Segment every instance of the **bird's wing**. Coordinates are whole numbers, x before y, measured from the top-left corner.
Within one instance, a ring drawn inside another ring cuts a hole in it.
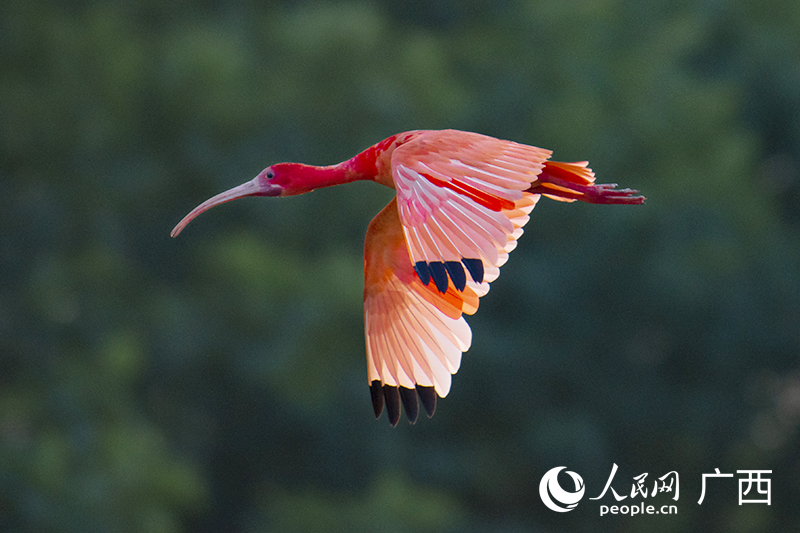
[[[539,195],[524,193],[538,177],[551,151],[472,133],[446,130],[425,132],[395,149],[392,155],[392,170],[400,218],[411,260],[421,281],[426,285],[432,282],[441,293],[453,287],[458,291],[470,288],[480,296],[488,292],[488,283],[497,278],[500,266],[507,260],[509,252],[514,249]]]
[[[365,278],[364,301],[365,329],[368,375],[376,417],[386,405],[390,421],[394,426],[399,418],[401,401],[410,420],[415,422],[418,411],[418,396],[429,416],[434,413],[437,395],[444,397],[449,392],[452,374],[459,369],[462,353],[471,345],[471,330],[462,316],[464,312],[471,314],[477,309],[478,295],[469,286],[460,291],[451,286],[444,292],[440,292],[432,285],[424,285],[416,273],[410,259],[398,213],[397,204],[393,199],[370,223],[365,242]]]

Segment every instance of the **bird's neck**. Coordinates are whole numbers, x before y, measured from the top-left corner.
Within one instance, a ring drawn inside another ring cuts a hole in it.
[[[299,163],[289,163],[284,165],[291,166],[292,182],[296,189],[289,194],[297,194],[310,191],[315,189],[348,183],[359,180],[370,179],[364,175],[351,165],[350,166],[348,161],[336,165],[324,166],[316,166]]]
[[[390,188],[394,188],[391,170],[391,157],[395,148],[415,135],[416,131],[403,134],[394,135],[367,149],[348,160],[336,165],[326,166],[314,166],[297,163],[289,163],[293,168],[293,174],[298,177],[305,191],[362,180],[375,181]]]

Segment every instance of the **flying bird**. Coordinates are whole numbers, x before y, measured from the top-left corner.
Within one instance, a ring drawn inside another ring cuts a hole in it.
[[[398,424],[402,405],[411,424],[417,422],[420,402],[429,418],[435,413],[437,396],[444,398],[451,388],[451,375],[458,371],[462,355],[471,345],[471,331],[463,316],[476,313],[480,297],[486,294],[522,233],[531,212],[541,196],[565,202],[581,201],[600,204],[641,204],[645,199],[632,189],[617,189],[615,184],[594,185],[595,177],[587,162],[564,163],[551,161],[549,150],[469,132],[453,130],[416,130],[393,135],[340,164],[319,167],[298,163],[278,163],[264,169],[254,179],[215,196],[199,205],[178,223],[170,235],[177,236],[191,220],[212,207],[239,198],[251,196],[293,196],[320,188],[367,179],[396,190],[396,196],[369,224],[365,240],[364,263],[364,315],[368,381],[375,415],[379,419],[385,405],[390,425]]]

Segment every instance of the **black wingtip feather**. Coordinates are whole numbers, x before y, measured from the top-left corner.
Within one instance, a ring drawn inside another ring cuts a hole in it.
[[[431,273],[427,263],[424,261],[419,261],[415,263],[414,267],[420,279],[424,285],[429,285],[431,278]]]
[[[376,419],[380,417],[384,407],[384,396],[381,381],[375,379],[370,385],[370,391],[372,402],[373,407]]]
[[[419,415],[419,404],[421,403],[428,418],[432,417],[436,411],[437,397],[434,387],[417,385],[415,389],[385,385],[379,380],[371,381],[369,388],[376,419],[382,414],[385,405],[390,424],[393,428],[398,424],[401,414],[401,405],[407,416],[410,424],[415,424]]]
[[[468,258],[462,258],[462,262],[466,268],[469,272],[473,280],[478,283],[482,283],[484,278],[484,267],[482,262],[480,259]]]
[[[429,419],[434,415],[436,409],[437,397],[434,387],[424,386],[417,385],[416,390],[420,400]]]
[[[399,391],[403,406],[410,424],[415,424],[417,420],[419,412],[419,407],[416,390],[400,386]]]
[[[447,261],[445,264],[446,269],[456,289],[460,291],[463,291],[466,285],[466,274],[461,263],[457,261]]]
[[[401,399],[398,387],[394,386],[384,385],[383,390],[387,413],[391,427],[395,427],[399,421],[400,415],[400,407]]]
[[[438,291],[444,294],[447,290],[448,284],[448,275],[444,263],[440,262],[431,262],[428,264],[430,272]]]

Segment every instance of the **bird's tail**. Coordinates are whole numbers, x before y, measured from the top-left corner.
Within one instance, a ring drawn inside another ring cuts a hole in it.
[[[637,195],[638,191],[629,189],[615,189],[616,184],[606,184],[594,185],[595,177],[587,162],[564,163],[552,161],[547,161],[537,179],[526,192],[543,195],[554,200],[570,202],[577,200],[589,203],[602,204],[642,204],[646,198]]]

